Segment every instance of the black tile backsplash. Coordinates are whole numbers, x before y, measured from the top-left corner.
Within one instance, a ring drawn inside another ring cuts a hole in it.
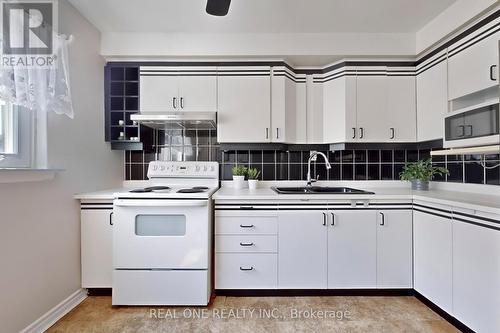
[[[232,179],[231,167],[240,164],[259,169],[261,173],[258,179],[265,180],[306,180],[307,170],[307,162],[310,154],[309,150],[300,151],[270,150],[221,150],[216,141],[216,132],[212,130],[178,130],[169,132],[159,131],[155,132],[154,152],[125,151],[125,167],[124,174],[126,180],[138,180],[147,179],[147,167],[149,162],[156,159],[164,160],[209,161],[216,161],[220,162],[221,180],[228,180]],[[317,158],[317,162],[313,162],[311,166],[311,176],[323,180],[398,180],[405,163],[430,158],[430,150],[352,150],[328,152],[324,152],[329,158],[332,168],[328,171],[321,156]],[[484,184],[500,185],[500,167],[492,168],[500,163],[500,154],[484,155],[468,155],[436,156],[432,159],[435,166],[448,167],[450,175],[435,176],[435,181]],[[480,164],[483,157],[486,161],[485,168]]]

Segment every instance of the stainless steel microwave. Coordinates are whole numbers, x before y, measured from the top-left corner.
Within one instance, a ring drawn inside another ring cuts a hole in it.
[[[496,145],[500,144],[499,100],[496,100],[476,105],[452,112],[446,115],[444,119],[444,148],[471,147],[489,145]]]

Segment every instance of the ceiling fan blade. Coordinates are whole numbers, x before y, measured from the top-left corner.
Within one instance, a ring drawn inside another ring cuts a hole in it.
[[[206,12],[209,14],[216,16],[224,16],[228,13],[231,1],[232,0],[207,0]]]

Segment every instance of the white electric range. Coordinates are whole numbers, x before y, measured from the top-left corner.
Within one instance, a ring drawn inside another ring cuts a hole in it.
[[[155,161],[149,163],[148,174],[149,181],[143,187],[124,192],[115,193],[113,213],[113,282],[112,305],[208,305],[211,293],[211,271],[212,195],[219,187],[219,168],[217,162],[175,162]]]

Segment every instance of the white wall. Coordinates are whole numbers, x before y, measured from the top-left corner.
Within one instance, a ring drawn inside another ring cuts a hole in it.
[[[48,139],[49,167],[66,169],[50,181],[28,183],[0,184],[0,331],[7,333],[20,331],[67,297],[80,288],[80,236],[79,203],[71,198],[74,193],[114,187],[122,183],[122,153],[112,152],[104,140],[103,83],[103,60],[99,55],[100,33],[71,6],[64,0],[59,0],[59,24],[61,32],[74,35],[75,40],[70,46],[70,70],[75,116],[73,120],[53,114],[49,116]]]
[[[301,55],[313,56],[322,55],[341,55],[407,56],[415,55],[415,35],[403,33],[322,33],[236,34],[227,33],[223,34],[143,33],[102,33],[101,54],[108,57],[120,56],[131,57],[140,57],[159,56],[172,57],[195,56],[201,57],[214,56],[224,57],[243,56],[251,57],[256,56],[281,57]]]
[[[499,0],[459,0],[437,16],[416,33],[416,50],[417,54],[422,52],[445,37],[449,34],[477,16],[493,5],[498,4]]]

